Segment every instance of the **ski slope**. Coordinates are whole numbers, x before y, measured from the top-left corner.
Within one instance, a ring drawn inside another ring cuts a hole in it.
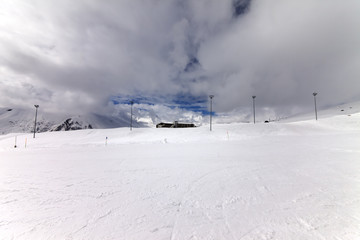
[[[258,240],[295,240],[314,239],[354,240],[360,238],[360,113],[328,116],[324,119],[263,124],[215,124],[211,133],[207,125],[194,129],[170,129],[138,128],[130,132],[128,128],[40,133],[33,139],[31,134],[11,134],[0,136],[0,239],[121,239],[132,240],[165,239],[170,240],[201,239]]]

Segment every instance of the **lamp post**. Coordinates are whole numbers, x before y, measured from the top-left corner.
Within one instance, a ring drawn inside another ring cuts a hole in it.
[[[254,125],[255,123],[255,100],[256,96],[252,96],[253,100],[253,113]]]
[[[212,131],[212,100],[214,96],[215,95],[209,95],[210,101],[210,131]]]
[[[318,120],[317,111],[316,96],[318,93],[314,92],[313,94],[314,98],[315,112],[316,122]]]
[[[134,102],[132,100],[130,101],[131,107],[131,118],[130,127],[130,131],[132,131],[133,119],[132,121],[133,109],[132,110]]]
[[[37,117],[37,112],[39,105],[34,105],[34,106],[36,109],[35,118],[34,129],[34,133],[33,138],[35,138],[36,129]]]

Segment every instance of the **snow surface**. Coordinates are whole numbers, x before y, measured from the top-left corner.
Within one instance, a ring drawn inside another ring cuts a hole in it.
[[[34,140],[31,134],[9,134],[0,136],[0,239],[165,239],[169,240],[196,239],[264,240],[315,239],[354,240],[360,238],[360,112],[347,115],[331,116],[325,119],[301,121],[285,123],[277,122],[266,124],[215,124],[211,133],[207,125],[193,129],[168,129],[138,128],[130,132],[128,128],[97,130],[82,130],[70,132],[49,132],[38,134]]]

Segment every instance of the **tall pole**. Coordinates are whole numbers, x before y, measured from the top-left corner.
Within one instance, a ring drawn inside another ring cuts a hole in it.
[[[256,96],[252,96],[253,100],[253,119],[255,125],[255,100]]]
[[[318,93],[314,92],[313,94],[314,98],[315,112],[316,122],[318,120],[317,111],[316,96]]]
[[[34,105],[34,106],[36,109],[35,117],[34,130],[33,138],[35,138],[36,129],[37,117],[37,112],[39,105]]]
[[[209,95],[210,101],[210,131],[212,131],[212,100],[214,96],[215,95]]]
[[[135,102],[131,101],[130,100],[131,108],[131,120],[130,127],[130,131],[132,131],[133,120],[132,118],[133,112],[133,108],[132,110],[133,106],[133,103]]]

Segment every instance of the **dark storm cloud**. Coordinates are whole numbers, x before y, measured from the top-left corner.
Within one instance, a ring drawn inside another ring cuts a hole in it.
[[[356,1],[341,2],[337,1],[280,1],[272,2],[259,0],[252,2],[251,9],[247,14],[233,24],[225,31],[203,44],[200,50],[199,60],[206,71],[220,97],[230,99],[221,103],[219,107],[228,110],[232,109],[236,102],[241,105],[248,104],[251,94],[258,95],[258,103],[265,106],[281,109],[289,109],[293,106],[306,106],[311,100],[312,91],[318,91],[323,104],[330,104],[359,99],[358,85],[360,61],[360,33],[357,29],[360,23],[360,2]]]
[[[64,1],[35,0],[30,2],[23,0],[3,0],[0,9],[0,72],[0,105],[19,104],[17,93],[23,99],[22,103],[41,101],[49,109],[65,109],[75,111],[99,111],[115,96],[136,96],[155,97],[182,96],[186,99],[204,98],[210,93],[215,94],[215,106],[218,111],[228,111],[248,105],[250,96],[256,93],[262,106],[280,110],[306,106],[313,91],[318,91],[322,100],[328,104],[359,99],[359,93],[356,87],[359,76],[360,37],[357,29],[360,24],[360,9],[358,0],[350,0],[345,2],[312,0],[297,1],[293,0],[271,2],[264,0],[183,0],[162,1],[158,0],[116,0],[98,1],[94,0]]]
[[[236,17],[241,16],[249,11],[250,9],[251,0],[234,0],[233,2],[233,6],[234,16]]]

